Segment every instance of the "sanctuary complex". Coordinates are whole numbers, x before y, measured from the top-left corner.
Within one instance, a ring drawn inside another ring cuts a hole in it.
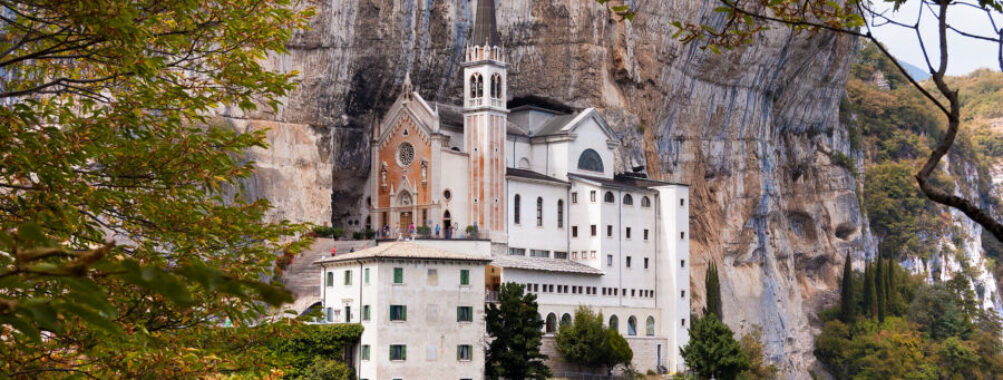
[[[485,351],[490,338],[485,331],[485,304],[495,302],[501,283],[522,283],[528,292],[536,294],[545,335],[542,349],[555,372],[564,368],[552,337],[561,324],[571,323],[575,309],[584,304],[603,316],[606,323],[626,338],[634,353],[632,366],[637,371],[675,372],[684,370],[679,348],[687,344],[690,311],[689,228],[689,194],[687,185],[651,180],[638,171],[618,173],[613,165],[619,138],[595,108],[577,109],[545,102],[508,102],[505,51],[497,35],[493,0],[478,0],[475,26],[462,62],[463,101],[459,106],[425,101],[407,78],[394,104],[374,127],[371,143],[371,174],[349,231],[370,228],[380,232],[375,246],[322,258],[313,264],[320,267],[321,305],[328,323],[361,323],[365,328],[352,360],[360,379],[484,379]]]

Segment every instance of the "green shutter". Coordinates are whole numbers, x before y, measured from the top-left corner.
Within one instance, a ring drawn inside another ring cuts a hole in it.
[[[469,285],[469,270],[461,270],[460,277],[461,285]]]
[[[392,344],[390,347],[389,354],[389,358],[390,360],[394,360],[393,354],[394,350],[394,346]]]
[[[461,321],[461,313],[462,307],[457,307],[457,321]]]
[[[367,285],[370,281],[370,277],[369,276],[370,272],[369,268],[365,268],[364,271],[364,280]]]
[[[398,284],[403,283],[403,268],[394,268],[394,283]]]
[[[401,307],[402,311],[401,320],[406,321],[407,319],[407,309],[406,305],[402,306]]]
[[[457,347],[457,360],[461,360],[462,358],[461,352],[463,346],[459,345]]]
[[[406,345],[402,345],[401,348],[401,360],[406,360]]]

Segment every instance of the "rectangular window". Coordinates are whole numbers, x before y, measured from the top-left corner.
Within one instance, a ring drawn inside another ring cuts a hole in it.
[[[608,237],[612,237],[613,233],[612,235],[613,230],[612,225],[607,225],[607,235]]]
[[[572,226],[572,237],[578,237],[578,226]]]
[[[682,326],[685,326],[686,324],[686,319],[682,319]]]
[[[352,315],[351,312],[351,306],[346,305],[345,308],[345,322],[350,324]]]
[[[643,238],[644,240],[648,240],[649,238],[649,231],[648,229],[644,229],[643,234]]]
[[[427,272],[427,281],[428,285],[433,286],[437,286],[438,284],[438,278],[437,269],[428,269]]]
[[[525,249],[523,248],[516,248],[510,247],[508,252],[510,256],[511,255],[525,256]]]
[[[422,209],[422,217],[421,222],[420,222],[423,226],[427,224],[429,220],[428,219],[428,210],[426,209]]]
[[[685,200],[686,199],[682,198],[680,200],[680,206],[684,206],[685,204]]]
[[[594,251],[591,251],[591,255],[590,255],[592,259],[595,259],[596,257],[596,251],[592,250]]]
[[[681,260],[681,268],[685,268],[685,260]]]
[[[460,361],[468,361],[472,360],[472,345],[458,345],[457,354],[457,359]]]
[[[682,290],[681,293],[681,298],[685,298],[685,292],[686,294],[685,290]]]
[[[568,253],[566,252],[554,251],[554,258],[557,259],[567,259],[568,257]]]
[[[597,226],[593,224],[593,225],[589,226],[591,227],[591,236],[596,236],[597,234]]]
[[[406,345],[390,345],[390,361],[402,361],[406,360]]]
[[[575,204],[579,203],[578,202],[577,192],[572,192],[571,195],[571,203]]]
[[[631,289],[631,293],[630,291],[631,297],[634,297],[636,293],[636,289]]]
[[[607,264],[608,266],[612,266],[613,264],[613,255],[607,255]]]
[[[393,283],[396,284],[403,284],[404,282],[404,269],[399,267],[397,267],[393,269]]]
[[[469,285],[470,281],[470,271],[465,269],[460,271],[460,285]]]
[[[625,237],[628,239],[632,238],[631,237],[631,229],[630,227],[626,227],[625,230]]]
[[[370,346],[366,344],[361,346],[361,360],[368,361],[370,360]]]
[[[370,319],[370,312],[371,310],[369,305],[363,305],[362,314],[362,320],[367,321],[371,320]]]
[[[390,321],[406,321],[406,314],[407,316],[406,309],[407,311],[406,305],[390,305]]]
[[[681,240],[684,240],[685,238],[685,232],[681,232],[680,234],[681,238]]]
[[[545,250],[540,250],[532,249],[530,252],[530,256],[533,257],[542,257],[549,258],[549,251]]]
[[[457,308],[457,322],[473,322],[473,312],[472,307],[468,306],[461,306]]]
[[[626,267],[631,267],[631,264],[632,260],[630,256],[627,256],[626,259]]]
[[[364,282],[365,284],[369,284],[370,282],[370,270],[369,268],[365,268],[364,271]]]
[[[596,202],[596,192],[597,191],[593,190],[591,191],[590,192],[590,201],[594,203]]]
[[[326,275],[326,286],[330,287],[333,286],[334,278],[334,273],[332,272],[327,272]]]
[[[344,285],[352,285],[352,271],[350,270],[346,270],[344,273]]]
[[[649,258],[644,258],[644,269],[648,269],[649,267]]]

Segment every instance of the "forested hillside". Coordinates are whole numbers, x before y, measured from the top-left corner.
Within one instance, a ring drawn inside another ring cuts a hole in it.
[[[875,255],[843,281],[842,305],[819,314],[825,325],[817,338],[815,354],[827,371],[839,378],[949,378],[960,375],[964,378],[982,378],[1003,372],[1003,347],[1000,343],[998,278],[1003,274],[1003,265],[998,264],[1003,245],[963,216],[927,200],[920,191],[913,176],[945,129],[943,117],[872,44],[861,47],[847,83],[847,96],[841,104],[841,120],[849,129],[851,148],[859,157],[840,161],[861,176],[859,195],[869,221],[869,226],[878,243]],[[999,208],[998,184],[1003,153],[1003,74],[983,69],[964,77],[950,78],[950,84],[959,88],[964,121],[958,137],[936,178],[937,186],[979,200],[985,208]]]

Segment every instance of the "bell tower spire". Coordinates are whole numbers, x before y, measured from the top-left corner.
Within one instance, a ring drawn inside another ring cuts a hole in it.
[[[471,37],[467,44],[463,65],[464,85],[464,133],[468,156],[469,184],[468,198],[470,226],[476,224],[482,235],[499,242],[506,241],[505,165],[504,161],[507,118],[507,67],[497,30],[495,11],[495,0],[478,0],[476,11],[476,20]]]

